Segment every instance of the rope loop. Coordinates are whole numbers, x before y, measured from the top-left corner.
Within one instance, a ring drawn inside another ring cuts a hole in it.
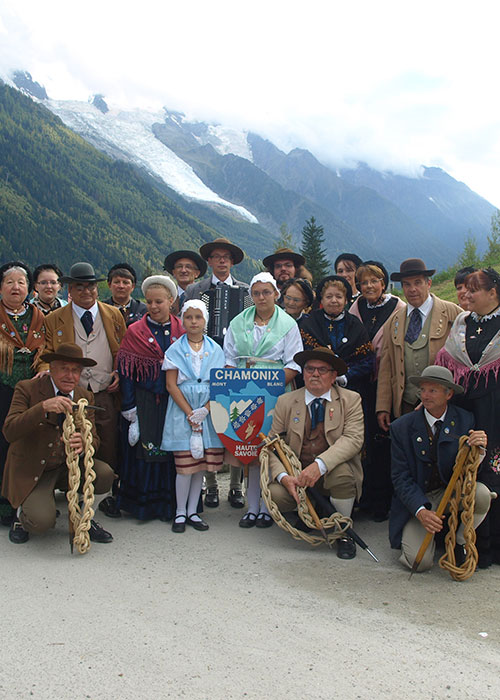
[[[73,543],[80,554],[84,554],[89,550],[91,545],[89,533],[90,525],[95,512],[92,507],[94,500],[94,482],[96,475],[93,468],[94,464],[93,456],[95,451],[92,442],[92,424],[85,414],[88,401],[82,397],[77,403],[78,407],[73,417],[73,412],[67,411],[63,426],[63,439],[65,446],[69,489],[67,493],[68,511],[72,530],[74,534]],[[84,474],[83,497],[83,511],[78,502],[78,492],[81,481],[80,456],[70,445],[70,438],[75,432],[79,432],[82,437],[84,447],[83,456]]]
[[[294,527],[281,513],[272,498],[269,487],[270,480],[269,455],[272,450],[272,444],[264,444],[260,453],[260,480],[262,496],[271,516],[278,526],[289,533],[297,540],[302,539],[315,547],[326,543],[325,538],[301,531]],[[343,536],[346,529],[352,526],[352,519],[335,512],[328,517],[320,519],[322,525],[326,531],[328,540],[331,543]],[[306,493],[304,488],[298,487],[299,503],[297,510],[299,517],[308,528],[317,529],[312,518],[306,503]],[[296,477],[301,473],[302,467],[298,458],[288,445],[279,437],[275,437],[288,460]]]

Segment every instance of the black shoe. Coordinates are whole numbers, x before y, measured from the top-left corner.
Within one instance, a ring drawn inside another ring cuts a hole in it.
[[[347,536],[343,536],[337,540],[337,557],[346,560],[355,558],[356,554],[356,545],[354,541],[351,537]]]
[[[96,520],[91,520],[89,531],[90,540],[93,542],[102,543],[108,543],[113,541],[113,538],[111,534],[102,528],[102,527]]]
[[[233,508],[243,508],[245,504],[245,500],[243,496],[241,488],[231,488],[228,493],[228,500],[230,504]]]
[[[274,521],[270,515],[262,512],[258,514],[256,521],[256,527],[261,528],[268,528],[272,526]]]
[[[465,561],[466,557],[466,553],[465,546],[458,543],[456,543],[454,549],[455,559],[455,563],[458,568],[463,565]]]
[[[14,510],[11,514],[1,516],[0,521],[2,526],[8,527],[10,528],[13,523],[15,515],[15,514]]]
[[[219,506],[219,491],[217,486],[211,486],[207,488],[204,503],[207,507],[215,508]]]
[[[29,539],[29,534],[22,526],[18,517],[15,516],[10,528],[9,533],[9,539],[12,543],[17,544],[21,544],[27,542]]]
[[[248,512],[239,520],[239,527],[247,529],[254,527],[256,524],[257,517],[255,513]]]
[[[172,524],[172,531],[176,533],[181,533],[185,532],[186,524],[186,516],[184,515],[179,515],[181,516],[176,516]],[[181,521],[180,518],[184,518]]]
[[[120,510],[117,506],[116,500],[113,496],[109,496],[100,501],[99,506],[98,505],[100,511],[104,513],[107,517],[114,518],[120,518],[122,514]]]
[[[389,516],[388,512],[386,511],[375,511],[372,516],[372,520],[375,522],[383,522],[387,520]]]
[[[197,515],[197,519],[192,519],[196,517],[196,513],[191,516],[188,516],[186,520],[186,524],[192,527],[196,530],[201,531],[205,531],[209,529],[209,525],[198,516]]]

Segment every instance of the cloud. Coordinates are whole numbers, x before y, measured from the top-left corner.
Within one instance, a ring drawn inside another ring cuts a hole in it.
[[[449,172],[492,200],[500,202],[494,161],[500,162],[500,136],[494,122],[499,109],[496,87],[498,9],[490,2],[471,3],[423,0],[415,5],[388,0],[347,3],[312,0],[308,2],[255,0],[251,3],[191,0],[181,4],[108,0],[67,3],[60,0],[3,0],[0,12],[0,72],[24,67],[56,98],[86,99],[90,93],[104,93],[109,102],[129,106],[168,107],[186,112],[192,118],[219,121],[233,127],[254,129],[286,150],[296,146],[309,148],[324,162],[346,164],[362,159],[374,166],[414,172],[419,164],[448,166]]]

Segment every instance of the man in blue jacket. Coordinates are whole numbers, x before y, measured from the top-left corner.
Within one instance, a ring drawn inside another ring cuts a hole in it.
[[[474,418],[472,414],[449,403],[454,393],[463,393],[463,388],[453,383],[453,375],[447,368],[432,365],[424,369],[421,376],[411,376],[408,380],[420,387],[421,406],[416,410],[401,417],[391,424],[391,468],[394,493],[389,524],[389,535],[392,548],[401,548],[400,562],[411,568],[427,531],[435,535],[442,530],[444,515],[440,519],[435,512],[452,473],[458,450],[460,436],[469,434],[468,444],[479,446],[485,452],[487,437],[484,431],[474,430]],[[490,506],[490,490],[483,484],[477,481],[474,520],[475,529],[482,522]],[[432,567],[435,548],[435,542],[433,538],[417,571],[424,571]],[[457,561],[463,558],[463,529],[461,525],[457,533]]]

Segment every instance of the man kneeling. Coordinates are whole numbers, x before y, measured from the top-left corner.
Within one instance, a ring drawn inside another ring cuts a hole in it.
[[[355,499],[360,497],[363,476],[360,455],[364,438],[364,426],[361,399],[358,393],[338,387],[335,383],[337,376],[347,373],[347,364],[327,348],[320,347],[297,353],[293,358],[302,368],[305,387],[280,396],[276,404],[270,435],[286,433],[285,440],[300,460],[303,472],[297,477],[289,476],[276,456],[271,453],[270,458],[271,479],[270,490],[273,500],[281,512],[287,512],[295,509],[298,502],[297,487],[316,487],[328,496],[335,510],[345,516],[350,517]],[[356,545],[349,536],[338,539],[338,558],[353,559],[356,553]]]
[[[453,382],[453,375],[447,368],[431,365],[424,369],[421,376],[409,377],[409,381],[420,387],[421,408],[396,419],[391,425],[391,469],[394,492],[389,524],[389,535],[392,548],[401,548],[400,562],[411,568],[427,532],[435,534],[442,530],[444,516],[438,518],[436,511],[452,473],[459,447],[459,437],[468,434],[468,444],[485,449],[487,442],[486,432],[474,429],[474,418],[471,413],[448,403],[454,394],[463,393],[463,388]],[[487,514],[491,502],[490,491],[484,484],[477,482],[473,522],[476,529]],[[456,535],[456,565],[462,564],[465,556],[464,547],[463,526],[461,524]],[[435,549],[435,542],[433,538],[417,570],[422,571],[432,568]]]
[[[10,444],[7,457],[3,482],[2,493],[18,511],[9,533],[9,539],[14,543],[25,543],[29,538],[29,533],[39,534],[54,526],[56,520],[55,489],[68,490],[68,474],[64,444],[62,440],[62,425],[66,410],[72,410],[75,403],[81,398],[86,398],[90,405],[94,403],[92,393],[78,386],[83,366],[93,366],[97,363],[89,358],[84,358],[80,347],[70,342],[59,346],[58,351],[44,354],[41,358],[50,363],[50,373],[42,376],[20,382],[16,385],[10,409],[5,421],[3,430],[5,437]],[[94,460],[95,479],[94,484],[95,494],[105,493],[110,489],[115,476],[113,471],[105,462]],[[112,542],[111,534],[102,529],[96,521],[91,521],[90,538],[93,542]],[[81,434],[75,432],[69,443],[82,456],[84,447]],[[93,410],[88,410],[87,415],[92,424],[93,447],[97,449],[99,442],[96,431]]]

